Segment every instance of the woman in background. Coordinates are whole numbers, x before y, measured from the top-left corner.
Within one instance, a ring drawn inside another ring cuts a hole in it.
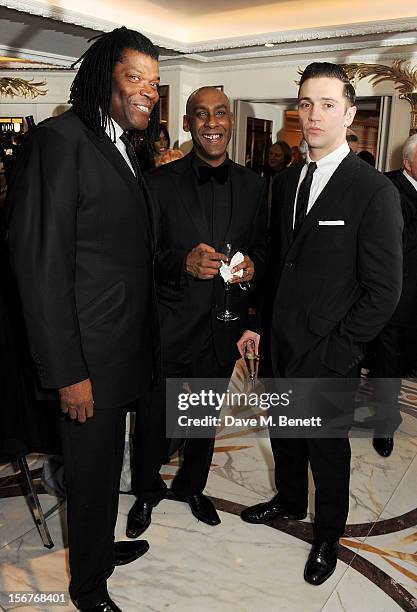
[[[287,142],[280,140],[270,146],[267,156],[266,173],[268,175],[273,179],[275,175],[285,169],[289,164],[291,160],[291,149]]]
[[[170,149],[170,138],[168,130],[164,124],[160,124],[160,129],[159,138],[153,143],[154,153],[154,159],[155,167],[158,167],[164,164],[169,163],[175,160],[183,157],[183,153],[177,149]]]

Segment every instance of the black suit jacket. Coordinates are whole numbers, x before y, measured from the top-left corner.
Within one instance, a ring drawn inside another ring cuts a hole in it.
[[[207,338],[207,329],[211,329],[217,355],[220,363],[225,364],[238,357],[235,342],[247,325],[248,304],[251,292],[243,292],[237,284],[230,287],[230,309],[239,314],[239,321],[224,323],[216,319],[216,312],[224,307],[224,285],[220,275],[212,280],[198,280],[186,272],[185,262],[187,254],[197,245],[202,242],[210,245],[209,233],[205,213],[197,193],[191,160],[189,156],[148,172],[146,178],[154,202],[157,233],[156,275],[157,297],[159,307],[163,361],[190,364],[200,353]],[[251,283],[252,291],[264,274],[266,250],[265,238],[266,224],[266,194],[265,181],[252,171],[230,161],[230,174],[232,197],[231,220],[224,240],[231,241],[234,248],[251,257],[255,265],[255,275]]]
[[[91,377],[96,407],[114,407],[136,399],[150,384],[153,366],[158,360],[156,350],[152,359],[152,348],[158,344],[158,336],[152,313],[155,304],[152,267],[154,241],[150,205],[125,160],[106,134],[98,136],[83,123],[74,112],[68,111],[59,117],[45,122],[30,135],[21,156],[8,194],[9,244],[12,263],[19,287],[29,337],[31,352],[43,388],[60,388]]]
[[[398,194],[392,184],[380,173],[350,152],[339,166],[311,209],[295,239],[292,228],[294,203],[301,167],[289,167],[274,185],[271,231],[271,266],[268,276],[271,280],[272,294],[271,358],[275,376],[325,376],[330,370],[344,376],[355,370],[363,357],[363,345],[373,339],[392,316],[401,292],[402,268],[402,232],[403,224]],[[343,225],[322,224],[325,221],[344,221]]]
[[[403,275],[403,287],[400,300],[390,323],[401,326],[408,327],[417,327],[417,211],[417,191],[410,182],[404,175],[402,170],[396,170],[385,174],[399,190],[404,223],[403,238],[403,254],[404,258]]]

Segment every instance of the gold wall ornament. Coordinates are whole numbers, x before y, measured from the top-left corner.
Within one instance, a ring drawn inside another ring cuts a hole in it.
[[[399,93],[399,98],[407,100],[411,106],[410,135],[417,133],[417,66],[412,67],[410,61],[405,59],[401,59],[393,61],[392,66],[377,64],[355,63],[342,65],[349,78],[355,85],[359,80],[369,77],[369,82],[376,85],[385,81],[390,81],[395,83],[395,88]]]
[[[30,81],[16,77],[0,77],[0,96],[4,97],[8,96],[12,97],[18,96],[28,98],[29,97],[33,99],[39,96],[43,96],[47,94],[48,90],[43,90],[38,88],[46,85],[46,81],[34,82],[32,78]]]

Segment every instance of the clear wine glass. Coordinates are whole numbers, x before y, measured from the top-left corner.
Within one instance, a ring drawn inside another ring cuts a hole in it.
[[[238,320],[238,315],[229,310],[229,297],[230,283],[227,281],[224,282],[225,290],[225,302],[224,311],[217,314],[217,319],[226,322]],[[227,242],[221,244],[218,251],[226,256],[226,261],[225,263],[229,264],[232,258],[233,254],[232,244]]]

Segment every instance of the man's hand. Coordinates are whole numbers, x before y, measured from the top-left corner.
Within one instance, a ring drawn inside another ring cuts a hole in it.
[[[245,330],[243,334],[236,344],[240,354],[243,359],[244,355],[244,349],[246,344],[250,339],[254,341],[256,354],[259,354],[259,350],[260,336],[259,334],[250,330]]]
[[[69,415],[72,420],[78,420],[78,422],[83,423],[89,418],[93,417],[93,398],[91,382],[89,378],[82,381],[66,387],[59,389],[59,394],[62,412]]]
[[[232,271],[235,275],[239,270],[243,270],[243,274],[242,277],[238,277],[234,276],[230,281],[230,283],[236,283],[249,282],[253,278],[254,272],[254,264],[252,260],[251,260],[249,256],[245,255],[243,262],[234,267]]]
[[[186,259],[186,266],[187,272],[196,278],[203,279],[212,279],[219,273],[219,269],[221,265],[221,260],[226,258],[221,253],[217,253],[214,248],[204,243],[200,243],[189,252]]]

